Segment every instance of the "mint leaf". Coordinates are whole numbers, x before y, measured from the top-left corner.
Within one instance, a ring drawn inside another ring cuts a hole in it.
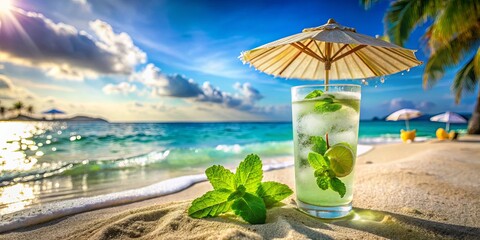
[[[245,187],[247,192],[254,193],[257,189],[259,184],[260,184],[263,177],[262,163],[258,155],[250,154],[245,159],[245,160],[240,163],[236,171],[235,178],[237,186],[242,185]]]
[[[266,208],[263,199],[247,192],[243,196],[243,197],[235,200],[231,206],[235,214],[240,216],[246,221],[252,224],[260,224],[265,223],[266,215]]]
[[[229,201],[237,199],[243,197],[246,191],[246,189],[243,185],[239,185],[241,186],[238,186],[236,191],[230,194],[230,196],[228,198]]]
[[[313,144],[312,150],[322,155],[324,155],[327,149],[327,144],[325,140],[320,136],[313,136],[309,138],[311,139],[310,140]]]
[[[321,101],[321,102],[325,104],[333,103],[333,98],[329,97],[325,97],[319,100]]]
[[[340,109],[341,109],[342,105],[337,103],[333,103],[329,104],[330,103],[317,102],[319,103],[315,103],[315,105],[314,109],[316,112],[323,113],[330,112],[334,112]]]
[[[323,93],[323,91],[321,90],[315,90],[306,95],[304,99],[309,99],[316,98],[322,95]]]
[[[310,152],[308,155],[308,161],[310,165],[311,166],[315,169],[323,169],[324,167],[328,167],[328,164],[324,157],[320,154],[315,152]]]
[[[325,175],[321,175],[316,178],[316,182],[320,189],[321,188],[323,190],[327,190],[329,186],[330,180],[330,178],[329,177]]]
[[[235,185],[235,175],[229,170],[219,165],[215,165],[213,166],[208,168],[205,172],[205,174],[215,190],[224,189],[226,189],[234,191],[236,186]]]
[[[332,190],[339,193],[342,198],[343,198],[346,192],[346,187],[344,183],[339,179],[336,177],[330,179],[330,183],[329,185]]]
[[[228,200],[228,199],[232,191],[225,189],[216,190],[210,191],[206,193],[201,197],[194,200],[188,211],[189,216],[196,218],[213,217],[225,212],[229,211],[233,202]]]
[[[314,175],[316,177],[320,177],[325,175],[328,176],[328,169],[324,167],[323,167],[320,169],[315,170]]]
[[[284,199],[292,194],[293,192],[287,185],[275,182],[269,181],[270,182],[265,182],[261,183],[256,192],[257,195],[262,198],[267,208],[269,208],[272,206],[276,203]]]

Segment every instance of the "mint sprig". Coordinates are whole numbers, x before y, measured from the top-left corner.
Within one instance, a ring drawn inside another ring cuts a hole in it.
[[[334,191],[338,193],[343,198],[346,193],[346,187],[344,183],[340,179],[336,177],[335,173],[331,170],[330,161],[325,154],[326,150],[329,150],[325,140],[319,136],[310,137],[314,144],[313,151],[308,154],[307,160],[310,165],[314,170],[314,175],[316,178],[316,182],[319,188],[323,190],[327,190],[329,188]]]
[[[318,153],[323,156],[327,150],[328,148],[327,143],[322,137],[318,136],[313,136],[309,138],[311,139],[309,140],[313,143],[313,147],[312,149],[313,151]]]
[[[359,110],[359,101],[350,100],[342,99],[335,99],[335,95],[327,94],[320,90],[313,90],[313,91],[306,95],[304,99],[311,99],[318,98],[320,99],[316,100],[314,107],[314,111],[320,113],[335,112],[339,110],[344,106],[349,107],[356,111],[357,113]]]
[[[338,103],[328,102],[321,101],[316,103],[315,104],[314,111],[318,112],[319,113],[334,112],[340,110],[342,107],[342,105]]]
[[[205,172],[214,189],[206,193],[202,196],[194,200],[188,211],[189,216],[196,218],[214,217],[227,212],[232,212],[251,224],[258,224],[265,223],[266,215],[266,210],[292,194],[293,192],[287,185],[275,182],[261,182],[263,176],[262,163],[259,157],[254,154],[250,154],[239,164],[235,174],[229,170],[219,165],[215,165],[209,168]]]
[[[319,97],[323,95],[323,91],[321,90],[313,90],[313,91],[306,95],[304,99],[311,99]]]

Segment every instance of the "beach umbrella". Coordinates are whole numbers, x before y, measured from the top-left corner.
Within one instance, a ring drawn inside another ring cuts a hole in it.
[[[55,114],[64,114],[66,113],[62,111],[54,108],[53,109],[46,111],[42,112],[42,114],[51,114],[53,119],[55,119]]]
[[[300,33],[283,38],[242,53],[240,58],[244,63],[248,63],[260,71],[280,77],[313,80],[325,79],[325,84],[328,84],[330,79],[356,79],[387,75],[402,71],[423,63],[415,58],[414,50],[406,49],[380,39],[357,33],[355,29],[337,24],[334,19],[329,19],[327,24],[317,27],[305,29]]]
[[[444,113],[436,115],[430,118],[430,121],[439,122],[445,122],[446,124],[446,129],[447,133],[449,131],[450,123],[467,123],[467,120],[463,117],[460,115],[453,112],[448,111]]]
[[[409,129],[409,120],[412,119],[416,118],[421,116],[422,114],[419,110],[413,109],[401,109],[389,115],[386,119],[388,121],[392,121],[405,120],[407,132]]]

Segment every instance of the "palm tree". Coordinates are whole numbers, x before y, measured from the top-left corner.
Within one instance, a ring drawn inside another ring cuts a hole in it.
[[[18,115],[22,114],[21,113],[21,111],[24,107],[24,105],[21,101],[17,101],[19,102],[15,102],[13,105],[13,108],[12,109],[17,111]]]
[[[448,68],[459,67],[451,86],[455,96],[455,103],[459,103],[464,93],[473,93],[480,83],[480,5],[480,1],[430,0],[395,0],[390,5],[385,16],[385,30],[389,39],[396,44],[403,45],[411,33],[416,27],[426,23],[430,24],[422,38],[429,53],[429,58],[426,64],[423,76],[423,84],[424,88],[432,87],[441,79]],[[479,90],[475,107],[468,126],[468,134],[480,134],[480,92]],[[380,0],[359,0],[367,8]]]
[[[34,107],[31,105],[30,104],[27,108],[27,112],[31,115],[32,115],[34,111]]]

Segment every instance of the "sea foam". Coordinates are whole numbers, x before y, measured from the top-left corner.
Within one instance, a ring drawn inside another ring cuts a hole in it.
[[[185,189],[196,183],[208,180],[204,174],[191,175],[178,177],[165,180],[159,182],[145,187],[97,196],[80,198],[55,202],[45,204],[40,206],[36,206],[20,211],[0,216],[0,233],[49,221],[66,216],[88,211],[139,201],[175,193]],[[270,159],[263,167],[264,172],[293,166],[293,160],[283,161],[279,161],[275,159]],[[357,150],[357,155],[363,154],[371,150],[374,147],[366,145],[358,145]]]
[[[359,144],[377,145],[382,144],[401,143],[402,141],[399,137],[387,136],[382,136],[378,137],[362,137],[358,139]],[[415,140],[415,142],[422,142],[426,141],[430,139],[429,137],[416,137]]]

